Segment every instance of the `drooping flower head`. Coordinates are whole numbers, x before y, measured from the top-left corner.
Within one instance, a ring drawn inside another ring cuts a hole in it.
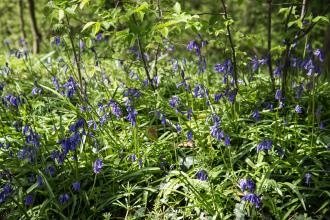
[[[259,198],[260,197],[254,194],[247,194],[249,195],[245,195],[242,199],[243,201],[247,201],[252,204],[257,208],[260,208],[261,203],[261,199]]]
[[[98,159],[94,162],[93,167],[94,173],[96,174],[100,173],[101,170],[103,166],[103,163],[101,159]]]

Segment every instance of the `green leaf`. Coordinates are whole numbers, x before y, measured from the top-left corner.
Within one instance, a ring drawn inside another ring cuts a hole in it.
[[[89,23],[85,24],[82,30],[82,32],[96,23],[97,22],[87,22]]]
[[[60,21],[64,18],[65,14],[64,10],[60,9],[59,12],[59,21]]]
[[[324,22],[329,23],[329,19],[327,17],[323,16],[318,16],[314,18],[313,17],[312,22],[315,23],[320,22]]]
[[[167,39],[169,31],[167,27],[163,27],[165,28],[161,29],[161,33],[165,39],[166,37]]]
[[[176,14],[180,14],[181,12],[181,7],[180,3],[176,2],[173,8],[176,13]]]
[[[305,211],[306,211],[306,208],[303,197],[297,188],[297,186],[291,183],[287,182],[284,182],[286,183],[282,183],[287,186],[296,194],[300,201]]]
[[[100,22],[96,22],[93,27],[93,34],[95,35],[99,33],[101,27],[101,23]]]

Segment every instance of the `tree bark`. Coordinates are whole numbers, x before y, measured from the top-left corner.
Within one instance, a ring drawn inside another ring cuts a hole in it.
[[[38,29],[35,13],[35,4],[34,0],[28,0],[29,5],[29,9],[31,24],[32,33],[33,37],[33,53],[39,53],[40,49],[40,45],[42,37],[42,36]]]
[[[24,27],[25,29],[24,14],[24,7],[23,0],[19,0],[19,12],[20,26],[21,36],[25,41],[26,37],[26,33]]]

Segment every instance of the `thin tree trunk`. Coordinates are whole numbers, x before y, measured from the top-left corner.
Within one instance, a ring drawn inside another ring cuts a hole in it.
[[[275,90],[275,80],[273,74],[272,64],[271,47],[271,41],[272,37],[271,32],[271,22],[272,4],[272,0],[269,0],[268,3],[268,68],[271,81],[272,85],[272,88],[274,92]]]
[[[29,6],[29,10],[31,22],[31,26],[33,38],[33,53],[39,53],[40,49],[40,45],[42,37],[41,34],[38,29],[37,24],[35,13],[35,4],[34,0],[28,0]]]
[[[26,37],[26,33],[24,27],[25,27],[24,16],[24,7],[23,0],[19,0],[19,12],[20,26],[21,36],[25,41]]]

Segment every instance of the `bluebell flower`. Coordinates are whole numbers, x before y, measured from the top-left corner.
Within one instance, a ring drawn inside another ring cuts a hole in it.
[[[72,185],[72,189],[75,191],[79,191],[80,189],[80,182],[76,181],[77,182],[73,182]]]
[[[276,77],[280,77],[282,74],[282,68],[280,66],[276,66],[274,71],[273,72],[274,76]]]
[[[275,94],[275,98],[276,100],[280,100],[282,95],[282,91],[279,89],[277,89]]]
[[[214,99],[215,103],[218,103],[220,100],[222,96],[222,93],[216,93],[218,94],[214,94]]]
[[[96,174],[100,173],[101,170],[103,166],[103,163],[101,159],[98,159],[94,162],[93,167],[94,173]]]
[[[33,88],[31,93],[34,95],[41,94],[43,90],[42,89],[38,87],[35,87]]]
[[[297,104],[295,107],[295,109],[296,113],[301,114],[302,112],[302,107],[301,106]]]
[[[223,140],[221,139],[224,138],[224,132],[219,128],[218,124],[214,124],[214,125],[210,127],[210,132],[212,137],[216,138],[219,141]]]
[[[123,95],[126,97],[132,97],[139,98],[141,95],[140,91],[138,89],[134,88],[128,88],[124,93]]]
[[[56,77],[57,76],[52,76],[52,82],[55,87],[55,88],[57,92],[60,88],[60,85]]]
[[[325,129],[325,123],[322,121],[320,121],[319,127],[321,130]]]
[[[254,181],[249,178],[251,177],[248,177],[247,182],[247,187],[250,191],[250,192],[254,193],[256,185],[255,185]]]
[[[33,196],[31,194],[27,195],[24,199],[24,202],[25,206],[29,206],[32,205],[33,201]]]
[[[60,46],[61,41],[60,36],[56,36],[54,39],[53,43],[54,43],[58,46]]]
[[[128,113],[128,116],[125,118],[129,121],[130,121],[132,126],[136,126],[136,118],[138,114],[138,113],[135,108],[131,105],[131,101],[129,100],[128,100],[125,105],[126,105],[126,109]]]
[[[102,40],[102,33],[100,31],[96,36],[96,40],[98,40],[98,41]]]
[[[197,175],[195,175],[198,180],[203,181],[207,181],[208,177],[208,175],[206,171],[204,170],[200,170],[195,174]]]
[[[324,60],[324,56],[321,50],[320,49],[316,49],[314,52],[314,55],[319,58],[320,62],[323,62]]]
[[[243,201],[247,201],[254,205],[256,208],[260,208],[261,203],[261,199],[256,195],[254,194],[247,194],[249,195],[245,195],[242,199]]]
[[[143,160],[141,158],[138,160],[138,164],[140,170],[141,169],[143,165]]]
[[[190,120],[191,120],[192,114],[192,110],[190,107],[187,112],[187,119]]]
[[[179,98],[177,96],[173,96],[170,100],[169,103],[172,108],[174,108],[179,105]]]
[[[257,121],[261,120],[260,119],[259,109],[258,111],[258,109],[254,109],[256,110],[252,113],[252,117]]]
[[[162,115],[161,120],[161,124],[165,125],[166,123],[166,119],[165,115]]]
[[[42,176],[38,175],[37,178],[37,182],[39,187],[41,187],[43,185],[43,181]]]
[[[270,150],[272,147],[272,141],[267,139],[264,140],[260,143],[259,144],[257,147],[257,152],[261,151],[262,150]]]
[[[192,140],[193,136],[193,135],[192,131],[188,131],[187,134],[187,140],[190,140],[188,141]]]
[[[247,181],[245,179],[241,179],[239,183],[240,187],[242,192],[244,192],[247,187]]]
[[[257,57],[258,56],[254,56],[251,62],[253,71],[254,73],[259,67],[259,61]]]
[[[180,124],[176,123],[175,126],[178,133],[180,133],[182,129]]]
[[[230,144],[230,137],[227,135],[226,134],[224,141],[225,146],[229,146]]]
[[[53,177],[55,174],[55,167],[51,165],[49,166],[45,169],[45,173],[47,173],[51,176]]]
[[[72,76],[70,76],[68,81],[64,84],[63,85],[63,89],[64,87],[67,91],[66,96],[69,98],[71,98],[74,94],[76,91],[76,89],[78,85],[75,81]]]
[[[85,120],[82,118],[81,118],[77,120],[77,122],[71,125],[70,126],[69,128],[70,132],[75,132],[79,130],[79,128],[83,128],[85,124]]]
[[[61,194],[59,197],[59,202],[62,204],[67,203],[65,202],[69,201],[70,198],[68,194],[66,192],[65,194]]]
[[[79,40],[79,45],[80,49],[84,50],[83,49],[85,48],[85,44],[83,40]]]
[[[311,181],[312,175],[311,173],[306,173],[304,176],[305,180],[305,184],[308,185],[310,185]]]

